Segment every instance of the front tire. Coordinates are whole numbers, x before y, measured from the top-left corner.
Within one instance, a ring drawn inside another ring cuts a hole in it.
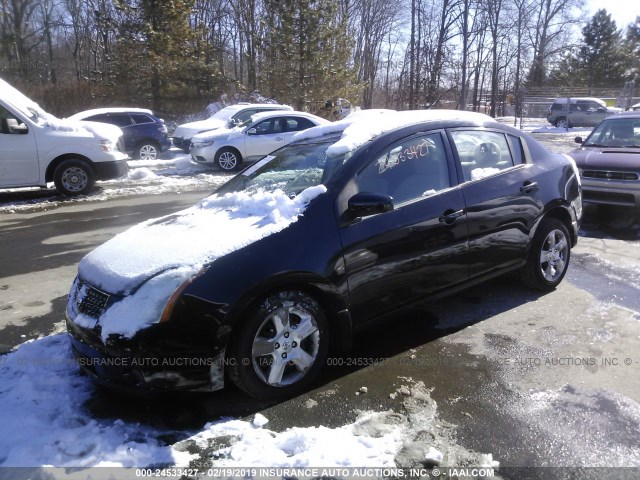
[[[315,379],[326,361],[329,349],[329,332],[327,319],[317,301],[305,293],[298,291],[287,291],[267,297],[255,308],[251,311],[233,335],[227,350],[228,376],[234,384],[253,397],[271,400],[288,398],[299,394],[306,390]]]
[[[548,218],[541,221],[534,237],[527,261],[521,272],[522,279],[525,284],[535,289],[548,292],[553,290],[559,285],[567,271],[570,259],[571,248],[569,232],[564,224],[559,220]]]
[[[242,162],[242,158],[237,150],[230,148],[222,148],[216,153],[215,160],[216,165],[223,171],[232,171],[238,169],[238,168]]]
[[[565,129],[570,127],[569,123],[567,119],[563,117],[561,117],[557,119],[555,125],[558,128],[565,128]]]
[[[64,161],[57,166],[54,172],[54,183],[57,190],[61,193],[68,196],[75,196],[88,193],[92,189],[95,182],[95,175],[91,166],[87,163],[81,160],[75,159],[70,159]]]

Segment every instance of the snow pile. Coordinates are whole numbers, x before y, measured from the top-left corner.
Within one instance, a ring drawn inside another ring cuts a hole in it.
[[[394,459],[402,445],[403,426],[397,425],[390,425],[373,435],[368,435],[361,430],[363,425],[384,421],[385,413],[377,413],[367,412],[360,415],[355,423],[336,428],[320,427],[291,428],[281,432],[274,432],[263,428],[260,423],[237,420],[225,421],[208,424],[204,430],[186,441],[195,443],[200,448],[207,449],[215,438],[230,437],[237,439],[233,444],[211,452],[216,467],[264,467],[266,462],[270,467],[359,467],[384,468],[396,466]]]
[[[171,448],[156,440],[157,433],[147,427],[118,420],[99,420],[92,418],[83,406],[93,393],[93,385],[88,378],[80,375],[72,359],[67,334],[59,334],[23,344],[15,351],[0,358],[0,423],[4,431],[0,438],[0,467],[35,466],[134,466],[173,463]]]
[[[140,168],[133,169],[128,171],[127,175],[129,179],[133,180],[137,180],[150,179],[157,178],[157,176],[151,169],[144,167]]]
[[[120,234],[85,256],[79,266],[79,274],[86,282],[107,293],[127,295],[125,299],[113,305],[97,321],[102,327],[102,337],[105,341],[111,333],[131,338],[136,332],[157,322],[168,298],[178,286],[214,260],[285,228],[296,220],[311,200],[327,190],[322,184],[305,190],[291,200],[283,191],[268,192],[261,190],[255,193],[237,192],[207,198],[197,205],[178,213],[139,224]],[[79,325],[89,328],[95,326],[96,320],[80,313],[74,320]]]
[[[115,419],[95,419],[84,405],[93,395],[93,386],[88,378],[80,374],[72,358],[67,334],[59,334],[23,344],[16,350],[0,358],[0,420],[4,433],[0,437],[0,467],[28,467],[45,466],[68,467],[113,466],[137,467],[160,466],[186,466],[199,455],[187,453],[182,446],[194,443],[204,448],[203,452],[210,456],[208,441],[221,437],[232,437],[234,442],[212,454],[215,465],[262,466],[394,466],[394,456],[401,444],[402,427],[392,424],[373,435],[363,431],[366,424],[381,423],[384,413],[367,413],[360,416],[355,423],[334,429],[323,427],[292,428],[278,434],[263,428],[269,420],[259,412],[251,421],[229,419],[207,424],[202,431],[172,446],[159,439],[176,432],[161,431],[141,424]]]

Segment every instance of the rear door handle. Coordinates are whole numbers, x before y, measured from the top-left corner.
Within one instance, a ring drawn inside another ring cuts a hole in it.
[[[448,209],[439,217],[439,221],[440,223],[451,224],[455,222],[457,218],[458,218],[464,215],[464,210],[453,211],[452,209]]]
[[[285,139],[282,137],[278,137],[274,140],[279,141],[281,141]]]
[[[521,193],[525,194],[529,194],[530,193],[534,190],[538,188],[538,184],[539,183],[535,182],[526,181],[520,188]]]

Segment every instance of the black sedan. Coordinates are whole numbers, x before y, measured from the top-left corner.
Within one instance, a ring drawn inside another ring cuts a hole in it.
[[[479,114],[445,111],[409,112],[383,112],[361,112],[338,123],[317,127],[298,134],[298,139],[246,169],[199,204],[180,213],[145,222],[110,240],[83,258],[67,304],[67,325],[76,362],[102,384],[136,391],[217,390],[229,380],[254,397],[275,399],[296,395],[310,386],[332,349],[348,349],[354,333],[373,320],[398,317],[399,311],[516,269],[528,286],[545,291],[553,290],[564,277],[577,236],[581,214],[581,190],[575,165],[568,156],[550,153],[528,135]]]

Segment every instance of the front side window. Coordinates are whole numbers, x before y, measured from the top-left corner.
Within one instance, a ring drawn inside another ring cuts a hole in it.
[[[272,119],[265,120],[255,125],[253,128],[256,131],[254,135],[262,135],[269,134],[280,133],[286,130],[286,123],[285,119],[281,118],[270,118]]]
[[[522,162],[522,152],[520,144],[520,158],[514,159],[505,134],[497,132],[478,130],[470,130],[468,131],[455,131],[451,133],[454,145],[458,153],[461,163],[465,181],[472,181],[493,175]]]
[[[440,133],[434,133],[410,138],[395,144],[387,148],[372,162],[359,173],[357,177],[358,191],[363,192],[380,193],[390,195],[397,204],[432,195],[451,186],[446,155]]]

